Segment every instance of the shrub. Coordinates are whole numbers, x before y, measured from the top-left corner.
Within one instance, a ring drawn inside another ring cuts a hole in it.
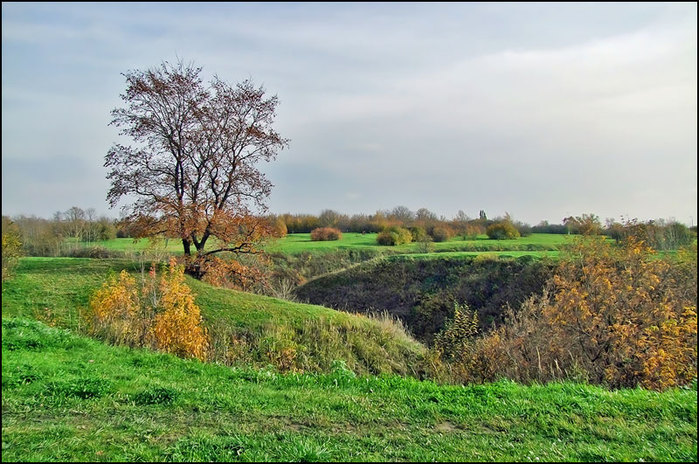
[[[342,236],[341,231],[335,228],[327,227],[322,227],[311,230],[311,241],[331,241],[340,240]]]
[[[432,237],[429,236],[423,227],[417,226],[408,228],[411,234],[411,242],[427,242],[432,241]]]
[[[465,227],[464,234],[464,239],[476,240],[477,236],[486,232],[482,226],[475,224],[470,224]]]
[[[697,260],[696,247],[677,256],[659,255],[640,241],[631,236],[618,247],[599,237],[589,237],[570,246],[542,294],[527,301],[517,313],[510,311],[508,323],[473,343],[471,357],[482,362],[477,369],[468,364],[470,371],[464,376],[469,380],[490,381],[502,376],[522,382],[547,381],[565,378],[609,385],[616,388],[640,386],[659,390],[691,383],[697,374]]]
[[[184,281],[184,269],[172,257],[169,267],[163,273],[158,282],[154,265],[147,276],[143,276],[140,283],[125,270],[120,273],[118,277],[113,276],[98,290],[90,297],[90,330],[93,334],[101,336],[114,343],[140,347],[147,346],[184,357],[195,357],[202,360],[206,359],[209,342],[206,330],[202,326],[202,320],[198,306],[194,302],[194,296]]]
[[[160,279],[159,294],[154,294],[159,300],[158,311],[154,318],[151,330],[157,348],[163,351],[175,354],[182,357],[194,357],[202,360],[206,359],[206,353],[208,346],[208,341],[206,331],[202,326],[202,319],[199,307],[195,304],[193,295],[190,288],[186,285],[183,266],[177,266],[173,257],[168,268]]]
[[[108,249],[102,246],[96,246],[78,246],[64,251],[60,255],[67,257],[84,258],[107,259],[124,257],[125,253],[122,251]]]
[[[447,241],[452,238],[455,234],[454,230],[447,226],[435,226],[432,230],[431,235],[435,242],[443,242]]]
[[[20,231],[16,224],[6,217],[2,217],[2,282],[11,276],[18,262],[18,260],[21,255],[22,244],[20,238]]]
[[[410,231],[404,228],[392,226],[385,229],[377,235],[377,242],[379,245],[390,246],[394,246],[403,244],[411,242],[412,238]]]
[[[464,348],[468,344],[468,339],[474,336],[478,331],[478,315],[476,311],[470,311],[467,305],[461,306],[455,303],[454,318],[445,324],[445,329],[435,336],[435,347],[445,359],[450,361],[457,360],[463,360]]]
[[[520,237],[520,234],[516,227],[508,220],[503,221],[491,224],[486,230],[486,233],[490,239],[495,239],[499,240],[504,239],[514,239]]]

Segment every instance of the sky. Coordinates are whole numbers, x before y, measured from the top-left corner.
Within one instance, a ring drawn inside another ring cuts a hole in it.
[[[333,3],[48,3],[2,2],[2,214],[47,217],[75,206],[116,218],[120,210],[108,208],[105,154],[114,143],[127,143],[109,123],[126,85],[123,73],[180,60],[202,66],[205,81],[215,75],[232,84],[249,78],[279,99],[275,129],[291,143],[275,160],[258,166],[275,186],[267,203],[271,213],[316,214],[327,208],[347,214],[369,214],[399,206],[428,209],[449,219],[462,210],[468,217],[509,215],[533,226],[544,220],[557,224],[570,215],[594,214],[603,219],[674,219],[691,226],[697,223],[697,3]]]

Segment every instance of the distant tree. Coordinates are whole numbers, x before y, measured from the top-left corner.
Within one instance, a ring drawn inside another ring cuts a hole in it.
[[[421,208],[416,211],[415,217],[416,221],[424,223],[429,223],[437,221],[438,219],[437,215],[431,211],[426,208]]]
[[[65,236],[63,224],[56,219],[50,220],[34,217],[19,216],[12,219],[17,225],[21,233],[20,240],[22,244],[23,254],[30,256],[59,256]]]
[[[396,220],[400,222],[405,226],[411,223],[415,218],[415,214],[408,208],[404,206],[395,206],[389,216]]]
[[[452,226],[455,230],[458,235],[464,235],[469,222],[471,219],[460,209],[457,214],[451,222]]]
[[[565,234],[569,232],[566,226],[562,224],[550,224],[544,220],[532,228],[532,233],[538,233],[561,234]]]
[[[582,216],[571,217],[564,218],[563,223],[568,229],[568,233],[584,235],[595,235],[601,233],[602,227],[599,217],[593,214],[582,214]]]
[[[612,218],[607,218],[605,222],[605,231],[604,229],[605,234],[609,236],[614,239],[618,244],[625,234],[624,231],[624,225],[616,221]]]
[[[76,206],[73,206],[65,212],[62,216],[64,219],[66,226],[67,236],[78,239],[82,238],[86,224],[86,214],[84,210]]]
[[[485,229],[480,225],[476,223],[471,223],[466,226],[464,232],[464,239],[474,240],[481,234],[485,233]]]
[[[110,240],[116,238],[117,234],[117,230],[115,225],[113,221],[106,217],[102,216],[97,221],[93,223],[94,234],[95,240]]]
[[[333,228],[337,227],[343,218],[343,215],[336,211],[329,209],[327,209],[322,211],[318,218],[318,221],[321,227],[328,227]]]
[[[181,239],[185,256],[190,257],[194,246],[198,258],[225,251],[238,252],[254,252],[258,241],[268,233],[265,220],[253,213],[266,210],[265,202],[273,186],[256,166],[257,162],[274,160],[280,150],[288,146],[288,140],[281,137],[272,127],[278,100],[276,96],[266,97],[263,87],[255,87],[249,79],[232,86],[215,76],[206,87],[199,76],[203,69],[180,61],[175,66],[165,62],[153,69],[126,72],[126,92],[120,96],[126,106],[112,110],[112,124],[135,142],[132,146],[116,144],[108,151],[105,161],[111,186],[107,198],[113,208],[124,198],[135,199],[133,203],[124,207],[125,217],[136,225],[139,237],[163,234]],[[204,249],[212,236],[217,239],[213,248]]]

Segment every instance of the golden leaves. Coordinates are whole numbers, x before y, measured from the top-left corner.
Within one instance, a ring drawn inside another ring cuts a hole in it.
[[[162,274],[158,282],[154,266],[138,285],[135,278],[124,270],[117,277],[113,276],[90,298],[90,308],[92,313],[91,332],[104,337],[115,343],[133,346],[148,346],[183,357],[194,357],[202,360],[206,359],[209,345],[208,334],[203,326],[199,307],[194,303],[194,296],[185,282],[183,266],[178,266],[174,258],[171,258],[169,266]]]

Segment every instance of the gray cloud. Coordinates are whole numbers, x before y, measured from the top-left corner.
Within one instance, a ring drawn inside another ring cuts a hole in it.
[[[516,218],[533,223],[543,219],[559,222],[564,215],[592,212],[604,218],[628,215],[646,219],[670,216],[689,223],[696,211],[696,55],[696,4],[272,4],[210,4],[198,2],[163,4],[2,4],[3,214],[47,214],[76,205],[104,210],[107,185],[101,165],[108,147],[120,139],[107,123],[125,83],[119,73],[156,65],[163,59],[195,60],[206,72],[234,82],[250,76],[280,98],[277,126],[292,146],[264,168],[275,185],[269,206],[273,212],[318,212],[323,208],[369,213],[398,205],[427,208],[450,217],[461,209],[473,217],[483,208],[492,216],[509,212]],[[53,166],[66,152],[90,174],[69,182],[70,174]],[[85,196],[98,204],[81,204]],[[33,191],[45,193],[39,199],[29,193]],[[61,192],[48,195],[49,186]]]

